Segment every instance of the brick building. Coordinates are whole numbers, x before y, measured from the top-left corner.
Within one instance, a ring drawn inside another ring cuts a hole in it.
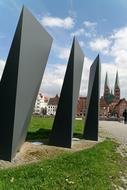
[[[109,106],[106,102],[103,96],[100,98],[100,105],[99,103],[100,107],[100,117],[107,117],[108,115],[109,110]]]
[[[118,117],[122,117],[124,110],[127,109],[127,102],[125,98],[124,98],[120,100],[119,101],[115,106],[113,111],[114,115],[116,115]]]
[[[85,97],[79,97],[77,104],[77,110],[76,114],[79,118],[79,116],[84,116],[86,112],[86,102],[87,98]]]

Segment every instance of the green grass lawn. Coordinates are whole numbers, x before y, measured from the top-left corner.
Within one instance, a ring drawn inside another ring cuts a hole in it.
[[[50,159],[42,160],[37,163],[32,164],[15,168],[0,170],[0,190],[113,190],[112,183],[120,184],[119,177],[119,172],[125,169],[124,165],[124,161],[122,157],[116,152],[116,147],[119,145],[110,140],[106,140],[89,149],[77,152],[71,153],[73,152],[64,153],[60,155]],[[27,137],[29,139],[40,139],[47,138],[50,133],[51,128],[53,120],[52,118],[44,118],[46,119],[41,118],[33,117],[30,124]],[[81,135],[83,126],[83,121],[76,121],[76,127],[74,131],[76,135]]]
[[[49,138],[50,132],[51,134],[51,130],[53,123],[53,118],[46,118],[36,117],[32,117],[30,124],[30,126],[28,130],[27,136],[27,140],[37,140],[35,139],[41,140],[47,138]],[[82,138],[83,125],[83,121],[81,120],[76,120],[75,123],[74,133],[74,137],[77,137]]]
[[[112,183],[119,184],[119,177],[118,175],[121,170],[123,166],[121,160],[121,158],[115,151],[117,144],[109,140],[96,145],[93,148],[73,153],[65,153],[55,158],[51,159],[44,160],[37,163],[15,168],[3,170],[0,170],[0,190],[113,190]]]

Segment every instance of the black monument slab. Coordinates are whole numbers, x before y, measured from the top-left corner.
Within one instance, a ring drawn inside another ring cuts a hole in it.
[[[92,140],[97,141],[98,139],[98,124],[99,118],[98,120],[99,114],[99,102],[100,84],[100,64],[99,55],[98,55],[92,65],[90,69],[89,82],[88,88],[87,101],[87,107],[85,123],[83,137],[84,138],[88,140]]]
[[[84,55],[79,45],[77,40],[74,38],[68,63],[62,88],[59,101],[58,106],[55,117],[51,134],[49,141],[50,145],[54,145],[57,146],[70,148],[71,147],[72,135],[72,131],[74,124],[75,114],[78,96],[79,94],[80,84],[82,72],[84,57]]]
[[[11,161],[11,160],[15,155],[17,150],[19,150],[26,137],[27,129],[28,126],[39,89],[45,68],[49,53],[51,48],[52,40],[51,36],[45,31],[41,25],[32,15],[25,7],[22,10],[10,50],[4,70],[0,84],[0,145],[0,159],[5,160]]]

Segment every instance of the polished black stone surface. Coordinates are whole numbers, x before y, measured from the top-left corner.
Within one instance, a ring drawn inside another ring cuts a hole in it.
[[[83,63],[84,59],[84,55],[76,39],[74,38],[68,63],[62,88],[61,92],[58,106],[56,114],[54,121],[52,130],[51,135],[49,140],[49,144],[52,145],[63,147],[71,148],[71,145],[73,130],[75,116],[77,101],[79,93],[81,77],[82,73]]]
[[[90,69],[89,82],[88,88],[87,101],[87,107],[85,123],[84,127],[83,138],[87,139],[88,140],[93,140],[97,141],[98,139],[98,131],[99,113],[99,103],[100,85],[100,72],[101,72],[100,68],[100,64],[99,55],[98,55],[92,65]]]

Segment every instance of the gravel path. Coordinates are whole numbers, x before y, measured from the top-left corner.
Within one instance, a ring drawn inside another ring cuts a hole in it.
[[[114,139],[118,141],[116,142],[119,142],[120,146],[117,148],[117,152],[121,154],[121,156],[125,158],[126,160],[127,156],[127,124],[122,123],[118,122],[110,121],[100,121],[99,124],[99,136],[104,137],[109,137]],[[125,162],[125,168],[123,173],[123,171],[119,173],[119,177],[121,181],[121,186],[117,186],[116,184],[113,184],[115,190],[127,190],[127,167],[126,169],[127,162]]]
[[[122,123],[115,121],[101,121],[99,122],[100,130],[99,128],[100,132],[100,135],[107,137],[111,137],[115,139],[120,143],[123,144],[127,144],[127,124]]]

